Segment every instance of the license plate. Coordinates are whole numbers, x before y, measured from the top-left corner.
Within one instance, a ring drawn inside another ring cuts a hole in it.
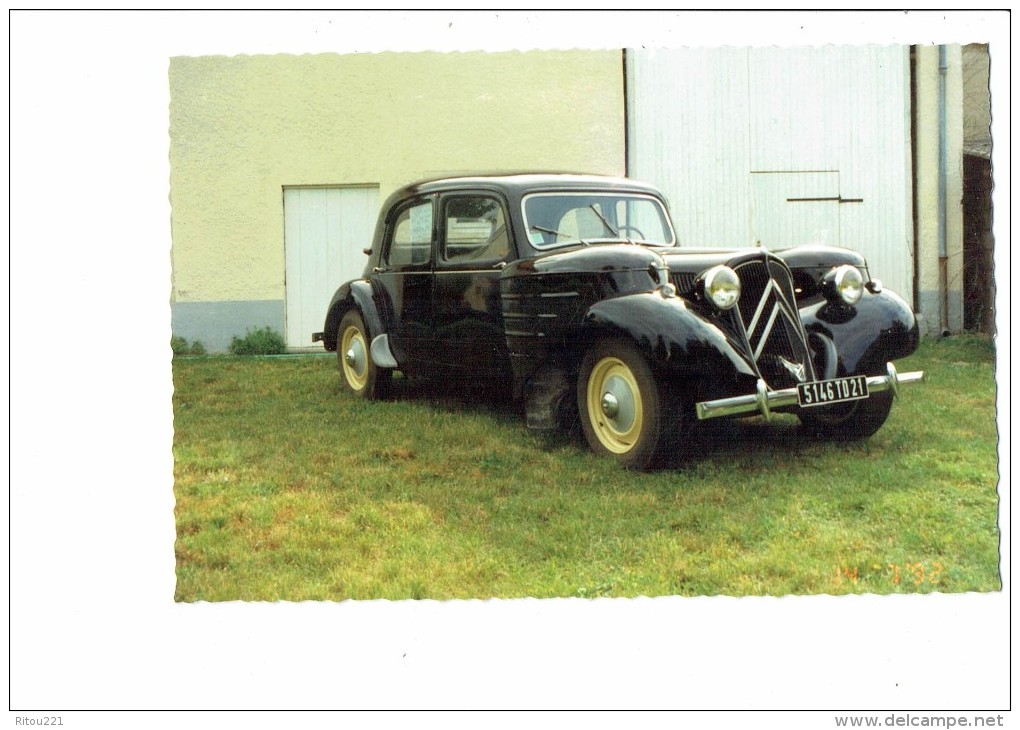
[[[849,377],[797,384],[799,406],[804,407],[819,406],[867,398],[869,395],[866,375]]]

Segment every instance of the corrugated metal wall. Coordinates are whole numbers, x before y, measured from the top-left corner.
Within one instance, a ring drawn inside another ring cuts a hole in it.
[[[909,48],[905,46],[832,47],[808,48],[748,48],[628,50],[628,175],[660,185],[670,199],[681,245],[746,245],[759,241],[773,249],[819,241],[847,246],[865,253],[875,275],[909,300],[913,275],[913,235],[911,194]]]

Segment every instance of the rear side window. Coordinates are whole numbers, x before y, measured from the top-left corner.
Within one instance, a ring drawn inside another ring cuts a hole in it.
[[[498,201],[492,198],[476,196],[466,196],[446,199],[443,209],[443,261],[455,263],[501,259],[509,252],[509,237],[503,208]]]
[[[402,266],[428,263],[431,255],[432,225],[432,201],[426,201],[406,208],[397,214],[391,229],[391,237],[387,253],[386,263],[391,266]]]

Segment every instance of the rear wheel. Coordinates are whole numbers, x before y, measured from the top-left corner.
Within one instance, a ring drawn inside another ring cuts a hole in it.
[[[377,399],[385,396],[393,374],[390,370],[378,368],[371,359],[370,350],[370,335],[359,312],[350,309],[343,317],[338,328],[337,343],[338,364],[342,382],[346,389],[358,396],[368,399]]]
[[[595,453],[614,457],[627,468],[646,469],[653,465],[659,454],[668,427],[666,385],[657,380],[646,358],[629,341],[613,339],[597,342],[582,360],[577,385],[577,400],[582,428],[587,442]]]

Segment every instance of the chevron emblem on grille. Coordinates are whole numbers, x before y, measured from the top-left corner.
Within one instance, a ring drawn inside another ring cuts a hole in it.
[[[770,278],[760,299],[751,321],[746,328],[748,340],[753,350],[755,360],[759,358],[778,319],[783,316],[791,326],[796,330],[799,317],[797,312],[785,296],[781,288]]]
[[[806,382],[806,371],[803,364],[791,362],[785,358],[780,356],[779,360],[783,367],[789,372],[800,382]]]

